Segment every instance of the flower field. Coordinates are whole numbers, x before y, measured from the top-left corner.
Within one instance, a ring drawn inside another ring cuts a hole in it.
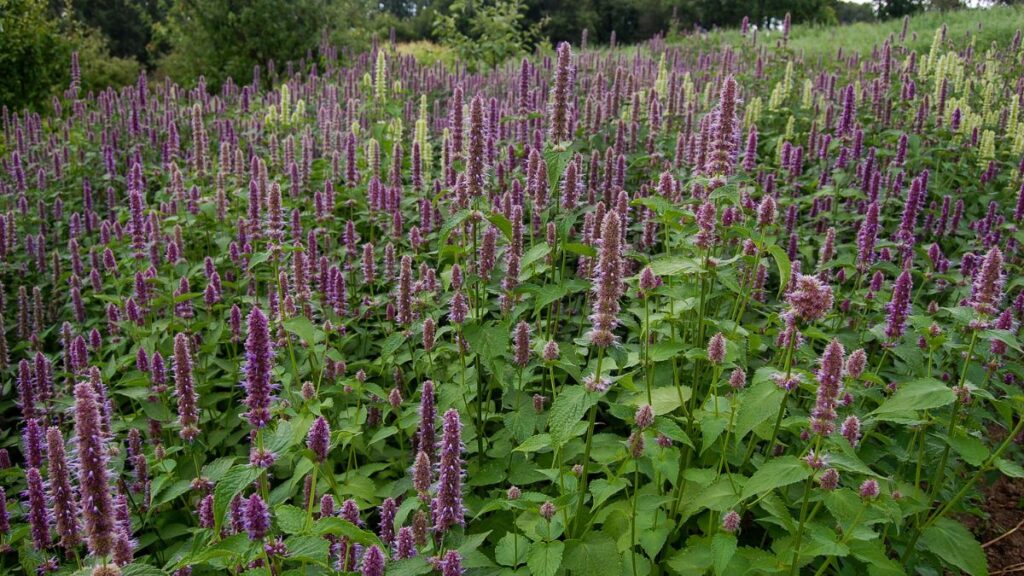
[[[1018,439],[1024,424],[1019,326],[1024,313],[1021,240],[1024,205],[1024,58],[1020,32],[988,46],[938,28],[928,51],[912,51],[905,30],[869,52],[807,58],[787,45],[788,29],[704,47],[698,39],[617,48],[568,45],[482,73],[418,62],[385,42],[358,56],[323,46],[304,61],[258,69],[251,84],[228,83],[218,93],[140,77],[135,86],[83,94],[74,62],[68,88],[43,115],[4,109],[0,159],[0,573],[95,575],[493,575],[989,574],[985,550],[963,521],[981,514],[980,496],[998,477],[1024,478]]]

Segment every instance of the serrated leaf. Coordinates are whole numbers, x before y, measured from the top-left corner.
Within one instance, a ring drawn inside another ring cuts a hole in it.
[[[997,458],[995,462],[996,467],[1005,475],[1015,478],[1024,478],[1024,468],[1015,462],[1002,458]]]
[[[326,566],[328,565],[328,559],[330,544],[327,540],[321,537],[313,536],[291,536],[284,541],[287,549],[287,555],[290,560],[307,561]]]
[[[539,451],[545,448],[551,448],[551,436],[548,434],[539,434],[529,438],[513,450],[519,452],[531,453]]]
[[[286,534],[292,535],[306,532],[307,511],[292,505],[286,504],[281,504],[275,508],[275,517],[279,527]]]
[[[734,436],[737,441],[741,440],[756,427],[763,422],[776,416],[786,393],[769,380],[759,380],[755,379],[755,383],[739,396],[740,405],[737,409]]]
[[[961,431],[948,439],[953,449],[968,463],[973,466],[981,466],[984,461],[988,458],[990,452],[988,447],[979,439]]]
[[[592,508],[596,509],[604,502],[616,493],[626,488],[626,480],[613,476],[611,480],[601,478],[593,480],[589,485],[593,498]]]
[[[231,468],[214,487],[214,509],[215,525],[218,530],[223,523],[225,513],[232,499],[244,490],[258,478],[262,470],[248,465],[238,465]]]
[[[884,402],[871,413],[876,416],[887,415],[933,409],[947,405],[953,402],[956,394],[944,383],[934,378],[921,378],[900,385],[895,394]]]
[[[745,485],[742,494],[743,499],[762,494],[780,487],[804,480],[811,475],[811,470],[808,465],[797,457],[792,455],[774,458],[763,465],[752,475]]]
[[[342,536],[353,542],[361,544],[365,546],[376,545],[384,550],[384,547],[377,536],[370,532],[359,528],[350,522],[338,517],[322,518],[314,523],[312,533],[321,536],[330,534],[331,535]]]
[[[729,563],[735,554],[737,547],[737,541],[735,535],[722,532],[718,532],[714,536],[711,543],[713,560],[713,569],[715,576],[720,576],[724,574]]]
[[[495,559],[498,564],[511,567],[521,565],[526,562],[527,555],[530,549],[530,541],[525,537],[519,534],[508,533],[500,539],[495,549]]]
[[[984,551],[971,532],[960,523],[947,518],[941,518],[921,533],[920,542],[923,547],[938,556],[943,560],[959,568],[972,576],[988,576],[987,560]]]
[[[565,546],[564,542],[558,541],[550,542],[535,542],[532,546],[527,558],[527,563],[531,574],[538,576],[554,576],[557,572],[562,562],[562,558]]]
[[[780,297],[788,285],[791,276],[792,268],[792,264],[788,254],[779,246],[774,244],[768,247],[768,251],[773,257],[779,270],[780,280],[779,295]]]
[[[322,331],[313,325],[311,321],[304,316],[295,316],[284,321],[284,326],[286,330],[296,335],[303,341],[309,344],[313,344],[322,341],[324,336]]]
[[[418,576],[433,572],[433,567],[423,555],[388,563],[386,569],[386,576]]]
[[[553,445],[560,446],[570,439],[572,431],[590,407],[597,403],[597,399],[586,391],[583,386],[571,386],[564,389],[553,404],[548,417],[548,427]]]
[[[602,532],[590,532],[581,540],[574,540],[570,541],[565,557],[565,566],[575,576],[608,576],[614,574],[621,574],[622,568],[621,557],[617,551],[615,540],[610,536]]]

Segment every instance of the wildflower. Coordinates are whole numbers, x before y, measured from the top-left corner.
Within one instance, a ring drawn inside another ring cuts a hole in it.
[[[872,499],[878,496],[879,492],[879,485],[877,481],[873,479],[867,479],[860,485],[859,492],[862,499]]]
[[[395,551],[393,556],[394,560],[400,560],[410,558],[417,554],[413,531],[411,527],[403,527],[399,529],[396,541]]]
[[[513,362],[521,369],[525,367],[529,362],[530,350],[530,326],[524,321],[520,321],[515,327],[512,337],[512,343],[514,355]]]
[[[361,576],[384,576],[385,564],[384,554],[379,547],[375,545],[371,545],[366,551],[363,556],[360,572]]]
[[[78,440],[77,448],[79,489],[81,494],[81,508],[84,527],[90,552],[97,556],[105,556],[111,552],[114,544],[115,534],[113,504],[110,494],[108,481],[107,452],[104,437],[100,431],[100,408],[93,386],[87,382],[80,382],[75,387],[75,433]]]
[[[833,305],[833,293],[830,287],[814,276],[799,274],[795,279],[793,287],[788,293],[786,298],[795,316],[804,320],[813,321],[823,318],[831,309]]]
[[[1004,278],[1002,270],[1003,262],[1003,255],[998,247],[993,246],[985,256],[980,268],[975,275],[971,295],[970,304],[978,313],[990,316],[995,314],[1003,296],[1003,290]]]
[[[437,493],[431,504],[434,521],[434,529],[437,534],[444,534],[451,526],[464,524],[464,510],[462,502],[462,457],[461,424],[458,411],[453,408],[445,412],[439,464]]]
[[[840,431],[843,437],[846,438],[852,447],[856,447],[859,442],[861,434],[860,429],[861,422],[854,414],[846,418],[842,423]]]
[[[641,429],[645,429],[651,426],[654,421],[654,412],[651,406],[647,404],[643,404],[635,413],[635,422],[637,427]]]
[[[744,388],[746,384],[747,377],[746,373],[743,369],[738,367],[731,372],[729,379],[729,385],[735,390],[740,390]]]
[[[589,339],[596,347],[607,347],[618,341],[612,330],[618,325],[619,301],[621,290],[622,267],[620,250],[621,234],[621,222],[619,212],[612,210],[607,212],[602,223],[600,249],[594,275],[594,287],[595,297],[591,317],[592,329],[589,334]]]
[[[64,440],[59,428],[50,426],[46,431],[47,447],[48,473],[50,493],[57,533],[60,537],[60,545],[66,550],[73,550],[80,541],[78,520],[79,512],[75,494],[70,482],[70,471],[65,453]]]
[[[891,342],[902,336],[905,331],[905,324],[910,312],[911,305],[910,301],[913,287],[911,274],[909,270],[904,270],[896,280],[890,302],[887,307],[888,314],[885,333]]]
[[[326,460],[330,446],[330,428],[328,423],[322,415],[315,419],[308,432],[307,445],[316,457],[318,462],[322,463]]]
[[[729,533],[733,533],[739,530],[741,518],[737,512],[730,510],[722,518],[722,530]]]
[[[819,476],[819,484],[823,490],[829,491],[834,490],[838,487],[840,479],[839,473],[833,468],[828,468]]]
[[[182,438],[190,442],[194,440],[199,434],[198,421],[198,397],[195,391],[192,369],[192,360],[189,345],[189,339],[186,334],[180,333],[175,336],[174,345],[174,367],[176,391],[178,399],[178,413],[181,429],[179,433]]]
[[[837,340],[833,339],[826,347],[821,359],[821,365],[816,375],[819,383],[815,407],[811,410],[811,427],[815,433],[825,436],[829,435],[834,431],[836,418],[835,405],[842,381],[842,376],[844,365],[844,348]]]
[[[726,353],[726,341],[722,333],[718,331],[710,340],[707,347],[707,356],[709,361],[713,364],[720,364],[724,361]]]
[[[540,516],[546,520],[550,521],[554,516],[556,512],[556,507],[550,500],[546,501],[540,506],[539,511]]]
[[[245,403],[249,409],[245,416],[254,428],[264,428],[270,421],[270,407],[272,387],[271,381],[274,352],[271,343],[268,319],[261,309],[257,306],[251,310],[247,320],[248,335],[245,344],[246,357],[245,364],[245,381],[244,385],[247,395]]]

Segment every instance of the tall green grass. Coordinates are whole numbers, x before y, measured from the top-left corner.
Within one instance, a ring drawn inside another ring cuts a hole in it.
[[[917,51],[927,51],[932,43],[934,32],[944,24],[948,27],[948,37],[957,39],[972,35],[978,48],[983,50],[992,42],[1007,43],[1024,23],[1024,6],[1005,6],[983,9],[967,9],[947,12],[933,11],[921,13],[910,18],[905,45]],[[858,23],[839,26],[797,25],[792,28],[789,45],[793,50],[810,58],[834,55],[840,47],[845,52],[867,53],[876,47],[880,47],[890,35],[898,36],[903,26],[901,18],[873,23]],[[683,43],[694,42],[737,45],[745,41],[737,29],[719,29],[697,36],[683,36],[678,40]],[[758,32],[760,42],[773,42],[782,36],[780,31],[762,31]]]

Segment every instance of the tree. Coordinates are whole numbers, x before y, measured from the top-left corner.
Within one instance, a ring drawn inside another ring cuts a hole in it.
[[[0,104],[16,109],[28,106],[39,109],[49,104],[49,97],[59,91],[58,86],[70,83],[69,75],[71,47],[62,33],[59,22],[50,16],[46,3],[42,0],[0,0],[0,71]]]
[[[163,33],[174,48],[162,63],[163,68],[179,81],[187,82],[202,74],[211,88],[216,89],[230,77],[240,84],[252,81],[255,66],[265,67],[272,59],[278,66],[303,57],[318,44],[322,31],[329,26],[329,6],[327,0],[180,0],[173,8]]]

